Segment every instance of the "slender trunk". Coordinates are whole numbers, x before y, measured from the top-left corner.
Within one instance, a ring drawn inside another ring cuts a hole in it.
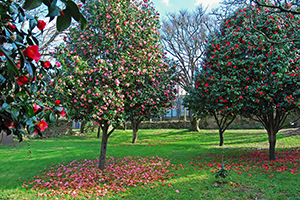
[[[84,120],[81,122],[80,133],[84,133],[84,129],[86,124],[86,121]]]
[[[109,138],[108,131],[108,127],[109,127],[108,125],[104,125],[104,127],[102,129],[102,135],[103,133],[102,137],[101,150],[100,155],[99,164],[98,168],[101,170],[104,170],[105,166],[106,152],[107,148],[108,136]]]
[[[137,137],[138,137],[138,133],[140,121],[132,119],[134,120],[131,121],[133,132],[133,138],[132,143],[136,143]]]
[[[123,124],[123,130],[127,131],[126,130],[126,120]]]
[[[101,126],[98,127],[97,138],[100,138]]]
[[[269,160],[276,160],[275,152],[276,138],[276,132],[274,130],[270,130],[270,134],[268,131],[269,141]]]
[[[223,146],[224,142],[224,134],[222,133],[224,133],[220,128],[219,131],[220,142],[219,146]]]

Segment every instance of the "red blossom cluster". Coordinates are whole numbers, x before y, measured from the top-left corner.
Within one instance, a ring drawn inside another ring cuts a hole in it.
[[[144,158],[127,156],[129,157],[120,158],[108,157],[107,162],[107,167],[102,171],[97,168],[98,159],[78,161],[75,160],[70,163],[64,164],[57,166],[52,166],[48,168],[39,176],[35,176],[31,182],[24,181],[23,187],[30,188],[39,191],[38,196],[48,197],[56,195],[68,195],[74,198],[94,196],[100,196],[111,195],[126,191],[131,187],[135,187],[141,185],[154,184],[156,181],[161,182],[175,175],[170,173],[175,167],[169,160],[158,157],[148,157]]]

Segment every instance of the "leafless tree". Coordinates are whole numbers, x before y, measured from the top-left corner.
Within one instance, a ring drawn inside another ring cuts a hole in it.
[[[194,81],[194,77],[196,73],[200,68],[202,60],[203,55],[205,51],[205,40],[209,32],[213,29],[214,25],[213,21],[206,12],[206,10],[201,4],[192,13],[186,10],[182,10],[177,13],[168,13],[165,18],[162,22],[162,29],[161,33],[162,37],[161,41],[162,41],[165,51],[173,58],[177,61],[177,70],[179,71],[181,80],[178,85],[185,90],[188,88],[193,86]],[[196,131],[197,127],[197,121],[191,120],[193,121],[191,129]]]

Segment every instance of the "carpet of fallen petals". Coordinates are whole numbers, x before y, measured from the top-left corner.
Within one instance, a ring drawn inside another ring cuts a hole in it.
[[[268,150],[241,151],[228,153],[229,154],[207,154],[200,157],[190,158],[191,162],[190,162],[193,166],[197,166],[199,170],[206,169],[212,169],[211,173],[221,168],[221,164],[224,163],[227,170],[234,171],[239,174],[246,173],[250,176],[262,174],[272,174],[268,177],[272,177],[274,173],[287,173],[298,174],[300,167],[300,151],[296,149],[292,150],[284,150],[276,152],[276,161],[268,161]]]
[[[144,158],[136,157],[130,157],[116,158],[110,157],[106,159],[106,168],[102,171],[97,168],[99,159],[91,160],[83,160],[79,161],[75,160],[69,163],[56,166],[52,166],[44,170],[41,175],[33,177],[33,180],[24,182],[23,187],[29,188],[36,191],[38,196],[47,197],[61,195],[65,195],[73,197],[84,197],[88,198],[92,196],[101,196],[110,195],[126,191],[131,187],[135,187],[140,185],[153,184],[156,182],[163,182],[173,176],[175,175],[171,173],[172,170],[177,169],[169,160],[158,157],[148,157]]]

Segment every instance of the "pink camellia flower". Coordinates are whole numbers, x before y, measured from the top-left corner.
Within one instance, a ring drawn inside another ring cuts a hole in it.
[[[37,28],[40,30],[43,30],[45,28],[46,24],[43,20],[38,20]]]
[[[57,62],[54,64],[58,67],[62,66],[61,65],[61,63]]]
[[[40,109],[42,108],[40,106],[35,104],[33,107],[35,113]]]
[[[44,66],[42,67],[46,69],[50,68],[51,64],[49,61],[45,61],[46,62],[43,62],[42,66]]]
[[[43,131],[41,132],[45,131],[46,128],[48,128],[48,124],[43,120],[40,122],[39,122],[37,126],[39,127],[40,131]]]
[[[17,84],[21,86],[28,83],[29,82],[28,78],[23,75],[21,75],[21,76],[17,78]]]
[[[31,59],[36,61],[37,63],[40,60],[41,54],[38,52],[39,48],[37,45],[32,45],[28,47],[24,50],[23,51],[24,56],[25,56]]]

